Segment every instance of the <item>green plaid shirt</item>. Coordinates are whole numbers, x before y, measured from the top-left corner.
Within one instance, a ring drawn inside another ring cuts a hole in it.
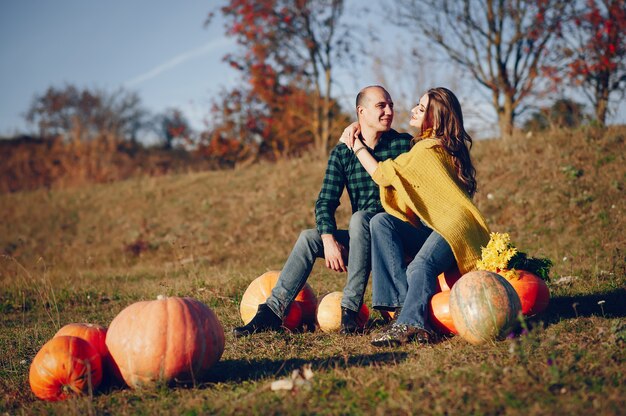
[[[321,190],[315,205],[316,226],[319,234],[333,234],[336,229],[335,211],[340,204],[340,197],[346,187],[352,207],[352,212],[363,211],[375,213],[382,212],[383,208],[380,199],[378,186],[364,168],[351,149],[341,142],[331,151]],[[411,134],[399,133],[392,129],[382,135],[373,151],[368,150],[377,161],[382,161],[396,157],[410,149]]]

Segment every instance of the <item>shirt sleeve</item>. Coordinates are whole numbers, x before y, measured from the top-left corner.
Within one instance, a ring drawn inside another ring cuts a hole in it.
[[[337,229],[335,215],[336,210],[340,204],[340,199],[346,184],[346,180],[345,171],[339,157],[339,147],[335,147],[331,153],[328,162],[321,189],[315,207],[316,226],[319,234],[333,234]]]

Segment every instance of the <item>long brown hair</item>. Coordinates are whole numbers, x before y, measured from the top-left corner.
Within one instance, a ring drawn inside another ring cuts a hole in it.
[[[430,97],[422,130],[432,129],[431,136],[438,138],[445,149],[452,157],[458,178],[465,187],[470,197],[474,195],[477,189],[476,172],[471,160],[469,152],[474,142],[464,128],[461,106],[456,96],[449,89],[442,87],[429,89],[426,93]]]

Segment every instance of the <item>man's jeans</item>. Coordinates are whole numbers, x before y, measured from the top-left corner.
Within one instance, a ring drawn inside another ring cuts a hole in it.
[[[429,303],[431,298],[435,293],[437,277],[440,273],[449,269],[456,264],[453,253],[449,245],[442,236],[423,224],[419,228],[385,213],[379,213],[370,220],[372,243],[373,308],[386,310],[403,307],[397,319],[398,323],[431,330],[428,320]],[[405,255],[412,259],[407,267]]]
[[[357,211],[352,215],[349,226],[349,230],[337,230],[334,234],[337,241],[349,250],[347,269],[347,281],[343,291],[341,306],[356,311],[360,309],[371,269],[371,247],[369,221],[376,214],[363,211]],[[266,303],[278,316],[283,317],[287,308],[295,298],[306,282],[310,274],[316,259],[324,257],[323,244],[320,234],[315,228],[302,231],[280,274],[278,281]]]

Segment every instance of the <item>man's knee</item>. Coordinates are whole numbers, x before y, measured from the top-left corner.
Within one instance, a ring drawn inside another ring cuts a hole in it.
[[[372,213],[367,212],[363,211],[356,211],[352,216],[350,220],[349,230],[351,238],[365,235],[369,236],[370,232],[370,221],[372,217]]]
[[[297,245],[304,245],[308,246],[315,245],[322,238],[317,230],[318,229],[306,229],[301,232],[297,241]]]

